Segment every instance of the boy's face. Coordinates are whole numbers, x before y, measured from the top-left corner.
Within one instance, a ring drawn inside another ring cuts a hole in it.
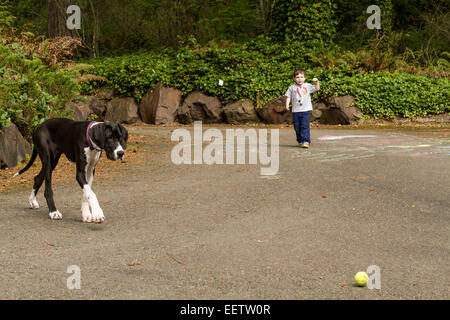
[[[306,79],[304,74],[302,73],[297,74],[294,78],[294,80],[298,85],[302,85],[305,81]]]

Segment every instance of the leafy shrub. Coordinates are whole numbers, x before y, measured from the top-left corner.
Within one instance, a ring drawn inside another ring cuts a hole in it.
[[[450,81],[447,79],[435,79],[425,75],[415,75],[398,72],[393,73],[383,72],[355,73],[351,75],[347,75],[338,72],[327,76],[323,73],[322,78],[325,78],[318,99],[326,99],[326,97],[333,96],[351,95],[355,96],[357,105],[364,114],[373,116],[377,118],[394,118],[398,116],[410,118],[434,114],[438,114],[450,111]]]
[[[50,66],[54,66],[60,63],[70,63],[69,57],[73,56],[74,53],[77,48],[82,45],[81,40],[76,38],[65,36],[67,37],[60,37],[53,39],[47,39],[40,44],[39,49],[39,57],[46,65]]]
[[[61,70],[57,72],[56,67],[47,67],[39,58],[27,58],[22,48],[16,43],[9,46],[0,43],[0,59],[3,63],[0,67],[0,129],[9,125],[10,120],[14,122],[25,137],[29,139],[34,128],[46,119],[50,117],[65,116],[71,115],[63,106],[74,97],[78,88],[77,84],[72,80],[74,73]]]
[[[292,72],[294,68],[312,63],[307,53],[323,49],[324,45],[318,41],[311,41],[307,43],[293,43],[285,44],[275,43],[269,38],[259,37],[244,44],[229,44],[225,47],[201,47],[195,44],[187,45],[175,50],[167,49],[159,53],[146,53],[93,60],[88,61],[96,67],[92,72],[107,79],[110,85],[116,89],[120,94],[133,96],[139,100],[147,90],[160,81],[170,86],[176,87],[186,94],[196,90],[200,90],[207,94],[214,95],[220,98],[222,102],[227,103],[245,97],[265,103],[274,97],[283,93],[283,87],[289,84],[292,78]],[[224,86],[218,86],[219,79],[224,81]],[[93,88],[99,85],[92,83]],[[93,89],[86,89],[88,93]]]
[[[334,10],[336,9],[336,5],[334,1],[324,0],[309,1],[305,0],[286,0],[276,4],[273,11],[274,26],[271,34],[277,39],[283,41],[298,41],[319,40],[327,43],[331,43],[335,34],[335,29],[337,21],[334,15]]]
[[[60,69],[73,62],[69,59],[75,55],[77,48],[81,47],[82,43],[80,39],[68,36],[49,39],[47,39],[43,36],[37,36],[28,30],[26,25],[23,29],[17,30],[13,28],[5,28],[0,30],[1,43],[15,49],[21,48],[19,53],[21,56],[31,58],[39,58],[46,65],[52,67],[58,64]]]
[[[1,0],[0,3],[0,28],[3,26],[10,26],[15,19],[15,18],[11,12],[10,13],[11,5],[11,4],[9,0]]]
[[[96,67],[92,72],[107,79],[110,85],[123,95],[133,96],[139,101],[147,90],[160,82],[181,90],[185,95],[195,90],[199,90],[207,94],[216,96],[225,104],[244,98],[248,98],[257,103],[258,108],[274,98],[284,95],[285,91],[292,82],[292,71],[298,67],[306,69],[308,79],[315,77],[319,78],[322,90],[314,96],[314,100],[325,99],[331,96],[350,94],[355,96],[358,104],[366,115],[381,117],[405,116],[411,117],[448,111],[448,79],[437,79],[424,75],[415,75],[404,73],[372,72],[369,55],[366,61],[357,56],[339,54],[338,48],[327,46],[319,41],[276,43],[269,38],[260,37],[244,44],[231,44],[202,47],[193,42],[176,50],[168,49],[158,53],[147,53],[94,60],[89,62]],[[334,57],[328,60],[322,56],[328,51],[333,52]],[[86,89],[92,92],[94,87],[102,84],[91,83]],[[224,85],[219,87],[219,80],[223,80]]]
[[[83,64],[75,64],[68,59],[75,54],[76,48],[82,44],[79,39],[64,37],[53,39],[46,39],[41,36],[36,36],[25,29],[19,30],[11,28],[2,28],[0,32],[0,76],[0,130],[12,121],[16,124],[25,138],[29,139],[34,128],[48,118],[53,117],[71,117],[72,111],[66,110],[65,105],[77,95],[86,82],[93,80],[106,81],[103,77],[95,76],[88,73],[94,66]]]

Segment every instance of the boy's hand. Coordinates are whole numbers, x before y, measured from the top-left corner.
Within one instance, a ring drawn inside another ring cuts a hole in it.
[[[289,110],[289,108],[291,99],[288,97],[287,97],[285,105],[285,108],[288,112]]]
[[[318,79],[317,78],[313,78],[312,80],[315,84],[315,90],[318,91],[320,90],[320,83]]]

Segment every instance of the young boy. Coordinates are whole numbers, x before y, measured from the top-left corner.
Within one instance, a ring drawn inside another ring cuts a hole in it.
[[[305,83],[306,77],[305,71],[301,69],[295,69],[293,77],[295,83],[289,87],[285,94],[286,98],[286,110],[289,110],[290,103],[292,102],[292,106],[293,122],[297,141],[302,148],[309,148],[310,142],[310,127],[309,114],[312,109],[311,97],[310,94],[319,90],[320,90],[320,84],[318,78],[313,78],[312,80],[316,85]]]

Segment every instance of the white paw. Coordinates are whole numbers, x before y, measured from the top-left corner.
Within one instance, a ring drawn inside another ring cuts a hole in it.
[[[89,215],[90,216],[82,216],[82,222],[86,223],[90,223],[94,222],[94,221],[93,217]]]
[[[102,209],[99,207],[95,210],[96,211],[92,210],[92,214],[93,222],[97,223],[101,223],[104,222],[105,218]]]
[[[49,213],[49,217],[54,220],[61,220],[62,218],[62,214],[57,210],[58,211],[51,212]]]
[[[30,204],[30,208],[33,209],[37,209],[39,208],[39,204],[36,199],[30,199],[29,204]]]
[[[88,202],[84,200],[83,199],[81,208],[82,220],[83,222],[88,223],[94,222],[92,215],[90,211]]]
[[[83,195],[82,208],[82,212],[85,212],[84,209],[86,206],[86,201],[91,209],[91,213],[93,221],[91,222],[101,223],[103,222],[105,218],[104,217],[103,212],[99,205],[96,195],[93,192],[89,184],[83,186]]]
[[[34,189],[33,189],[30,195],[28,201],[29,199],[29,204],[31,209],[38,209],[39,207],[39,205],[36,199],[36,194]]]
[[[89,223],[94,222],[94,218],[92,216],[90,212],[82,212],[82,221],[86,223]]]

